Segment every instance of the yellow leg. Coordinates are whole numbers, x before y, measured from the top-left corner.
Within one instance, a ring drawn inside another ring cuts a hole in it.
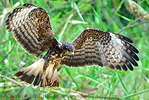
[[[43,77],[43,81],[42,85],[43,83],[43,87],[44,89],[47,83],[46,80],[46,76],[44,72]]]
[[[43,83],[42,84],[44,89],[47,84],[46,79],[46,72],[47,68],[49,65],[49,61],[47,59],[44,64],[43,71]]]
[[[51,85],[50,84],[51,88],[54,82],[54,74],[55,70],[58,66],[58,64],[56,63],[53,68],[52,75],[49,81],[50,81]]]

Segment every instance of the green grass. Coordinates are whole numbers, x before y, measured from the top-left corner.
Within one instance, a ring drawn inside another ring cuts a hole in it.
[[[139,55],[140,61],[138,61],[139,66],[134,68],[134,71],[123,71],[111,70],[107,67],[101,68],[99,66],[76,68],[71,68],[63,66],[62,67],[59,72],[59,78],[60,88],[56,90],[52,89],[51,90],[47,89],[43,91],[39,91],[39,88],[35,89],[32,89],[31,86],[27,87],[24,86],[20,87],[7,80],[3,78],[0,78],[0,98],[10,99],[11,98],[19,99],[20,97],[25,98],[29,98],[33,99],[38,98],[38,99],[42,98],[46,100],[51,99],[63,98],[74,99],[79,96],[85,97],[88,99],[102,98],[104,97],[108,99],[123,99],[136,100],[141,99],[139,100],[149,99],[148,94],[149,96],[149,23],[144,23],[132,28],[129,28],[120,33],[121,34],[128,37],[134,41],[134,46],[140,51]],[[138,18],[127,11],[124,5],[125,0],[115,0],[118,2],[112,2],[112,0],[65,0],[67,1],[59,0],[50,1],[48,0],[19,0],[18,1],[21,4],[16,7],[13,6],[18,2],[16,0],[1,0],[0,3],[0,74],[1,74],[13,79],[12,75],[17,72],[17,70],[21,61],[25,62],[27,67],[38,59],[34,56],[27,54],[24,49],[20,46],[18,44],[13,37],[12,33],[8,33],[4,22],[9,14],[13,9],[21,6],[25,3],[31,3],[37,6],[40,6],[46,10],[49,15],[51,21],[52,27],[57,39],[63,41],[69,42],[73,40],[77,36],[86,28],[93,28],[111,32],[117,33],[126,27],[132,25],[147,21],[148,20],[142,19],[133,23],[133,21]],[[144,8],[144,10],[149,11],[149,0],[136,0],[137,4],[138,4]],[[89,96],[84,95],[84,93],[90,93]],[[73,95],[75,92],[78,96]],[[74,14],[71,18],[68,17]],[[78,23],[74,23],[76,20]],[[63,29],[66,25],[65,30]],[[7,11],[5,15],[5,11]]]

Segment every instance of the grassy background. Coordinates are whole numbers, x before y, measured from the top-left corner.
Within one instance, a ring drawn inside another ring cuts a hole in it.
[[[31,55],[28,55],[22,47],[18,45],[13,37],[12,33],[8,33],[4,22],[9,14],[13,9],[21,6],[25,3],[31,3],[37,6],[44,8],[47,12],[51,20],[52,27],[57,39],[63,41],[70,42],[86,28],[93,28],[116,33],[120,32],[123,28],[128,27],[131,25],[139,24],[133,28],[129,28],[119,33],[128,37],[133,40],[136,48],[140,51],[139,55],[140,61],[138,62],[139,66],[135,68],[134,72],[128,71],[127,72],[123,71],[111,70],[107,67],[101,68],[97,66],[90,67],[76,68],[69,68],[64,66],[63,65],[59,71],[59,78],[60,88],[56,90],[52,89],[51,90],[47,89],[43,91],[39,91],[39,88],[35,89],[31,88],[31,86],[27,87],[23,86],[19,87],[19,86],[3,78],[0,78],[0,98],[8,99],[12,98],[17,99],[21,98],[40,99],[63,99],[61,98],[69,99],[73,99],[82,97],[88,99],[100,98],[105,97],[112,99],[128,99],[132,100],[137,99],[143,100],[145,99],[149,99],[149,53],[149,23],[140,24],[143,22],[148,22],[144,18],[134,21],[139,18],[128,12],[124,5],[129,0],[64,0],[66,1],[60,0],[23,0],[1,0],[0,3],[0,66],[0,74],[4,75],[12,79],[13,79],[12,75],[17,72],[18,67],[21,61],[25,62],[27,66],[31,64],[37,60],[37,58]],[[137,12],[142,12],[149,11],[149,0],[134,0],[144,9]],[[87,93],[90,97],[86,97]]]

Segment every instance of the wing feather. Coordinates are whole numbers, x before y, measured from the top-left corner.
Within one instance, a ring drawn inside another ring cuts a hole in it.
[[[98,65],[102,67],[105,66],[109,66],[109,68],[114,69],[123,70],[127,71],[128,69],[133,70],[133,69],[132,65],[137,66],[138,66],[137,62],[139,59],[137,55],[135,54],[139,53],[137,49],[129,43],[133,43],[133,41],[128,38],[121,35],[110,33],[112,32],[105,32],[100,30],[92,29],[85,29],[78,37],[71,42],[75,48],[74,56],[68,55],[65,56],[61,62],[61,64],[65,64],[65,65],[73,67],[80,67],[94,65]]]
[[[38,56],[42,54],[44,52],[53,47],[53,45],[55,45],[59,43],[55,38],[55,37],[50,24],[50,20],[48,15],[44,9],[40,8],[37,7],[31,4],[24,4],[22,8],[17,8],[9,15],[7,20],[6,21],[7,28],[6,28],[9,32],[13,32],[14,37],[19,44],[29,53]]]

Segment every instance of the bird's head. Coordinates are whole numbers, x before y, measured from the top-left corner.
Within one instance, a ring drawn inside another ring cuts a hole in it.
[[[74,51],[75,49],[73,45],[71,43],[61,42],[62,44],[62,48],[65,53],[65,54],[74,55]]]

